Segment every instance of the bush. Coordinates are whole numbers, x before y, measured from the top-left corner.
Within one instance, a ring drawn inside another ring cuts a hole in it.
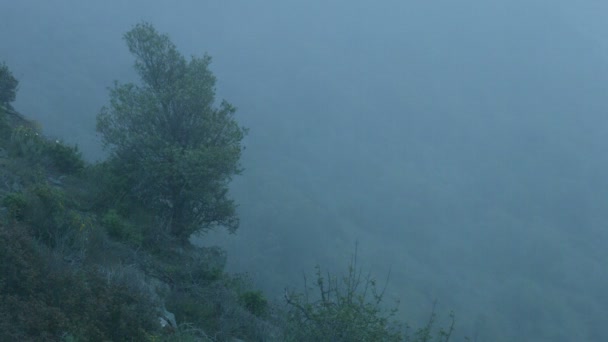
[[[131,243],[137,245],[141,245],[143,239],[143,235],[141,231],[137,229],[137,227],[127,222],[124,218],[120,216],[116,210],[111,209],[102,217],[102,223],[110,237],[116,240]]]
[[[405,341],[426,342],[435,341],[448,342],[454,327],[454,321],[452,316],[452,324],[447,330],[441,329],[434,335],[436,317],[434,309],[426,326],[416,331],[412,339],[409,335],[407,330],[403,330],[402,325],[394,320],[397,309],[387,310],[383,309],[383,303],[384,291],[378,291],[376,281],[369,276],[363,277],[361,271],[356,268],[356,251],[349,265],[347,275],[339,279],[329,273],[326,279],[322,274],[320,267],[316,266],[316,281],[313,288],[317,290],[317,295],[312,294],[305,279],[304,293],[287,292],[285,297],[287,304],[287,319],[285,333],[285,341],[325,341],[329,342],[366,341]]]
[[[268,309],[268,301],[264,296],[261,291],[247,291],[239,295],[239,303],[246,309],[251,313],[258,317],[262,317],[266,316]]]
[[[129,179],[119,172],[119,167],[116,160],[111,159],[106,161],[100,162],[86,167],[83,178],[90,180],[86,185],[88,191],[85,196],[90,208],[98,213],[103,214],[112,209],[116,210],[120,214],[124,214],[133,212],[135,208],[134,203],[128,195]],[[148,212],[145,213],[150,216]]]
[[[35,238],[50,248],[56,249],[66,256],[83,259],[88,239],[93,227],[93,219],[90,214],[73,209],[76,204],[63,191],[43,183],[33,185],[24,192],[28,204],[24,216],[24,221],[28,223]]]
[[[4,148],[8,146],[9,139],[11,135],[11,129],[7,119],[5,109],[1,107],[0,108],[0,147]]]
[[[0,318],[0,341],[16,341],[53,340],[53,337],[57,337],[61,330],[67,328],[68,324],[67,317],[57,308],[47,304],[44,296],[53,290],[46,282],[47,278],[47,272],[45,260],[40,253],[40,248],[29,233],[27,227],[22,225],[4,226],[0,224],[0,275]]]
[[[10,102],[14,101],[16,97],[16,93],[18,85],[18,81],[14,77],[12,73],[8,68],[4,62],[0,66],[0,104],[4,104],[8,106]]]
[[[327,279],[323,277],[320,267],[316,266],[316,287],[319,295],[313,298],[305,281],[304,293],[287,293],[285,297],[288,306],[287,341],[325,341],[329,342],[366,341],[403,341],[399,326],[393,319],[398,309],[386,311],[381,307],[384,292],[378,292],[375,280],[369,277],[362,278],[361,272],[356,269],[356,258],[352,258],[347,275],[339,281],[337,277],[329,275]]]
[[[46,150],[47,155],[50,159],[53,166],[60,172],[68,174],[74,174],[84,170],[85,164],[81,153],[76,145],[72,146],[65,145],[62,141],[58,141],[48,143]]]
[[[150,336],[159,332],[156,299],[141,278],[134,275],[133,269],[108,272],[91,267],[74,268],[67,265],[61,255],[52,250],[38,244],[25,226],[0,226],[0,290],[0,341],[57,341],[70,338],[77,341],[145,341]]]
[[[67,214],[65,194],[61,191],[44,184],[36,184],[27,189],[26,196],[30,204],[26,213],[27,221],[31,226],[35,237],[50,247],[55,247],[60,237],[65,236],[65,227],[64,222]]]
[[[27,200],[25,196],[21,193],[10,193],[3,198],[2,204],[7,208],[8,214],[8,219],[16,221],[22,221],[24,218],[24,214],[27,207]]]
[[[0,294],[11,294],[21,296],[31,296],[45,288],[39,285],[44,277],[41,273],[44,263],[37,250],[34,240],[25,226],[12,224],[10,227],[0,224],[0,261]]]
[[[80,172],[84,169],[85,165],[82,155],[77,146],[69,146],[58,140],[52,142],[47,140],[37,129],[26,126],[19,126],[11,130],[6,131],[11,133],[7,144],[10,157],[23,158],[35,165],[41,165],[47,168],[51,168],[57,172],[68,174],[75,174]],[[0,132],[2,129],[2,119],[0,116]]]
[[[55,288],[54,297],[57,301],[52,303],[60,308],[69,316],[71,323],[70,333],[75,337],[85,340],[101,341],[105,340],[120,341],[145,341],[150,333],[157,332],[159,328],[154,300],[147,291],[142,291],[134,282],[123,277],[110,277],[95,270],[90,269],[70,275],[63,272],[50,276]]]
[[[46,147],[46,142],[40,133],[32,128],[24,126],[20,126],[13,129],[10,139],[9,146],[9,153],[11,157],[20,158],[25,158],[33,162],[39,162],[43,157]]]

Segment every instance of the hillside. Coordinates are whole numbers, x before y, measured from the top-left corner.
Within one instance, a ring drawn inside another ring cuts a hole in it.
[[[313,290],[305,285],[304,293],[286,290],[284,303],[270,303],[245,275],[225,273],[226,253],[218,247],[197,247],[175,235],[143,201],[128,192],[128,181],[114,159],[89,165],[84,161],[77,147],[46,138],[41,127],[11,107],[12,95],[0,109],[0,267],[0,340],[13,341],[278,341],[432,341],[448,341],[453,328],[435,330],[435,314],[431,314],[429,322],[410,338],[407,328],[392,320],[397,309],[386,311],[383,302],[383,291],[377,290],[374,278],[363,277],[354,257],[344,277],[326,275],[318,267]],[[1,77],[13,77],[5,66]]]

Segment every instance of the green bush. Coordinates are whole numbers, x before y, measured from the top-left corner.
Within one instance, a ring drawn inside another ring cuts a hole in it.
[[[86,167],[83,177],[92,181],[86,184],[88,189],[86,202],[88,202],[91,209],[101,214],[105,214],[109,210],[113,209],[122,214],[131,213],[135,202],[128,196],[129,180],[125,175],[120,173],[116,160],[111,159]]]
[[[0,275],[0,314],[0,341],[12,341],[55,340],[63,329],[68,329],[68,318],[59,308],[48,304],[45,297],[55,289],[46,282],[48,273],[47,261],[40,252],[41,249],[28,231],[27,226],[20,225],[0,226]]]
[[[435,333],[435,316],[434,309],[426,326],[415,331],[413,339],[403,327],[394,319],[398,309],[387,310],[383,308],[384,291],[378,291],[376,281],[369,276],[363,277],[361,271],[356,268],[356,252],[349,265],[347,274],[340,279],[330,274],[325,278],[322,274],[320,267],[316,266],[316,280],[313,287],[317,293],[311,293],[305,280],[303,293],[288,292],[285,297],[287,304],[287,319],[285,333],[285,341],[325,341],[329,342],[366,341],[399,341],[428,342],[433,341],[448,342],[454,327],[452,317],[452,324],[447,330],[441,329]]]
[[[50,158],[52,165],[60,172],[68,174],[73,174],[81,172],[84,169],[85,165],[82,155],[77,146],[69,146],[60,141],[58,141],[48,143],[46,150],[47,157]]]
[[[259,317],[263,317],[267,315],[268,309],[268,302],[264,295],[263,295],[261,291],[247,291],[239,295],[239,303],[244,307],[251,313]]]
[[[26,197],[21,193],[10,193],[5,196],[2,202],[3,206],[7,207],[8,215],[8,219],[18,221],[23,221],[25,212],[28,204]]]
[[[115,341],[145,341],[150,333],[158,331],[159,327],[153,300],[147,294],[129,286],[125,282],[112,280],[92,269],[88,269],[75,273],[60,272],[49,275],[49,280],[55,289],[49,303],[62,309],[70,319],[70,327],[69,332],[77,339],[96,341],[110,340]]]
[[[61,248],[62,251],[68,254],[79,253],[83,253],[86,248],[87,241],[93,226],[93,219],[91,214],[74,209],[76,205],[69,195],[62,190],[44,183],[41,183],[30,186],[25,193],[28,205],[24,215],[24,221],[28,223],[34,235],[39,241],[52,248]]]
[[[14,158],[23,158],[34,164],[43,166],[47,168],[53,169],[58,172],[68,174],[75,174],[80,172],[84,169],[85,165],[82,155],[77,146],[69,146],[58,140],[52,142],[43,137],[38,130],[31,127],[23,126],[18,126],[10,131],[10,138],[6,144],[8,148],[9,155]],[[2,130],[2,123],[0,117],[0,130]]]
[[[31,296],[44,289],[40,282],[45,278],[41,273],[44,263],[38,252],[34,240],[26,227],[21,224],[18,225],[12,224],[8,226],[0,224],[0,261],[0,294],[10,294],[20,296]]]
[[[11,134],[11,129],[7,119],[5,109],[0,106],[0,147],[5,148],[8,146],[8,143],[12,133]]]
[[[19,83],[14,77],[12,73],[8,68],[4,62],[0,66],[0,104],[8,105],[15,100],[18,84]]]
[[[121,241],[132,243],[136,245],[141,245],[143,239],[143,235],[141,231],[135,226],[126,221],[123,217],[119,215],[117,211],[111,208],[102,218],[102,223],[110,237],[116,240]]]
[[[26,213],[27,221],[30,225],[36,238],[49,246],[54,247],[58,241],[65,233],[65,227],[64,223],[67,212],[66,205],[66,195],[60,190],[52,187],[46,184],[36,184],[27,189],[26,195],[30,204]]]
[[[286,298],[288,308],[287,341],[319,341],[336,342],[359,341],[403,341],[399,326],[394,319],[397,309],[386,311],[382,308],[383,293],[376,290],[376,281],[368,277],[363,279],[353,260],[349,266],[347,275],[340,280],[336,277],[329,275],[327,279],[322,276],[320,267],[316,266],[316,279],[315,286],[318,291],[316,298],[310,291],[306,283],[304,293],[287,293]]]
[[[46,142],[40,133],[32,128],[24,126],[20,126],[13,129],[10,139],[9,146],[9,156],[17,158],[25,158],[34,162],[38,162],[43,158],[46,148]]]
[[[147,291],[142,290],[139,279],[129,279],[130,272],[123,272],[122,276],[109,276],[93,267],[74,268],[65,264],[63,256],[50,249],[40,245],[25,226],[0,226],[0,289],[0,341],[57,341],[69,338],[79,341],[147,341],[148,337],[159,332],[155,298]]]

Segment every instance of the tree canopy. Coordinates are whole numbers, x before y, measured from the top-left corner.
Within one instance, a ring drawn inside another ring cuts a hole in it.
[[[124,35],[126,43],[135,60],[135,68],[141,80],[139,85],[131,83],[123,84],[116,82],[110,90],[110,104],[101,110],[97,118],[97,129],[101,134],[104,145],[111,153],[111,158],[123,175],[129,178],[129,191],[132,196],[156,212],[175,237],[186,239],[194,232],[207,230],[216,226],[223,226],[233,233],[238,227],[239,222],[236,215],[234,202],[228,197],[228,186],[232,176],[239,174],[242,170],[239,161],[243,147],[241,143],[247,131],[234,120],[235,107],[225,101],[215,106],[215,77],[209,69],[211,59],[207,54],[201,58],[193,57],[189,60],[179,53],[167,35],[161,34],[149,23],[140,23]]]

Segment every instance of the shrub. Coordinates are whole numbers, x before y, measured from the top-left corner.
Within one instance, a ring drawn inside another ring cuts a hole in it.
[[[363,278],[360,271],[356,269],[356,260],[354,256],[349,265],[347,275],[340,280],[336,277],[328,274],[327,278],[323,277],[320,267],[316,266],[316,287],[318,294],[314,299],[305,280],[304,293],[287,293],[285,297],[288,306],[287,341],[325,341],[329,342],[366,341],[403,341],[398,324],[393,319],[397,309],[386,311],[381,307],[383,296],[383,291],[377,291],[375,280],[369,277]]]
[[[19,126],[9,131],[11,132],[7,145],[9,154],[13,158],[23,158],[36,165],[41,165],[45,167],[51,168],[58,172],[68,174],[75,174],[80,172],[84,169],[85,165],[82,155],[77,146],[69,146],[58,140],[52,142],[43,137],[39,130],[28,126]],[[0,131],[2,131],[2,119],[0,116]]]
[[[119,214],[132,213],[134,203],[128,195],[128,190],[129,182],[128,178],[121,174],[115,160],[110,159],[106,161],[100,162],[86,167],[83,178],[94,181],[86,183],[87,190],[86,195],[83,196],[91,209],[103,215],[111,209],[116,210]],[[145,212],[148,216],[150,212]]]
[[[91,215],[74,209],[75,203],[61,190],[43,183],[39,183],[29,187],[25,193],[28,205],[23,219],[30,225],[34,237],[47,246],[58,250],[66,256],[82,259],[86,250],[87,241],[93,227],[93,219]]]
[[[44,263],[38,252],[35,243],[25,226],[12,224],[10,227],[0,224],[0,261],[0,294],[9,294],[21,296],[32,296],[44,288],[40,284],[44,276],[40,273]]]
[[[18,81],[14,77],[12,73],[8,68],[4,62],[0,66],[0,104],[10,105],[8,104],[14,101],[16,97],[16,93],[18,85]]]
[[[266,316],[268,309],[268,301],[264,296],[261,291],[247,291],[239,295],[239,303],[244,307],[251,313],[258,317],[262,317]]]
[[[5,196],[2,202],[3,206],[7,208],[8,213],[8,217],[10,220],[21,221],[24,219],[24,214],[27,207],[27,200],[25,196],[21,193],[10,193]]]
[[[39,132],[30,127],[20,126],[13,129],[12,132],[9,144],[9,152],[12,157],[22,158],[26,158],[31,161],[37,161],[41,160],[46,149],[46,142]]]
[[[65,194],[61,191],[44,184],[36,184],[26,190],[29,204],[26,216],[28,222],[31,226],[35,237],[49,246],[55,247],[59,237],[64,235],[64,226],[63,222],[67,211],[65,204],[66,200]]]
[[[102,223],[110,237],[117,240],[132,243],[136,245],[141,245],[143,239],[143,235],[141,231],[137,229],[137,227],[133,225],[128,222],[121,216],[118,213],[115,209],[111,209],[102,217]]]
[[[160,331],[157,316],[157,302],[154,295],[132,269],[113,272],[111,276],[101,270],[91,267],[74,268],[66,264],[62,255],[37,243],[25,226],[0,226],[0,303],[0,341],[54,341],[71,339],[78,341],[146,341],[147,337]]]
[[[4,147],[3,148],[7,147],[11,133],[11,129],[7,119],[5,109],[0,106],[0,147]]]
[[[338,342],[345,341],[399,341],[428,342],[433,341],[448,342],[454,328],[454,318],[451,314],[452,323],[448,329],[440,329],[435,333],[435,322],[436,318],[434,307],[428,322],[423,328],[416,330],[412,338],[408,333],[409,329],[404,331],[399,323],[394,320],[398,309],[386,310],[382,307],[384,291],[378,291],[376,281],[369,276],[363,277],[361,271],[356,268],[356,251],[349,265],[347,275],[339,279],[329,273],[325,279],[322,274],[320,267],[316,266],[316,281],[313,288],[317,290],[317,295],[311,292],[305,279],[304,293],[287,292],[285,296],[287,304],[287,317],[285,333],[285,341],[333,341]]]
[[[60,172],[68,174],[74,174],[84,170],[85,164],[82,155],[77,146],[69,146],[60,141],[58,141],[48,143],[46,150],[47,155],[54,167]]]
[[[67,317],[57,308],[49,305],[44,301],[45,293],[50,290],[46,283],[47,275],[45,262],[40,253],[40,249],[29,233],[27,227],[20,225],[4,226],[0,224],[0,275],[0,323],[0,341],[50,340],[58,334],[60,330],[67,327]]]

